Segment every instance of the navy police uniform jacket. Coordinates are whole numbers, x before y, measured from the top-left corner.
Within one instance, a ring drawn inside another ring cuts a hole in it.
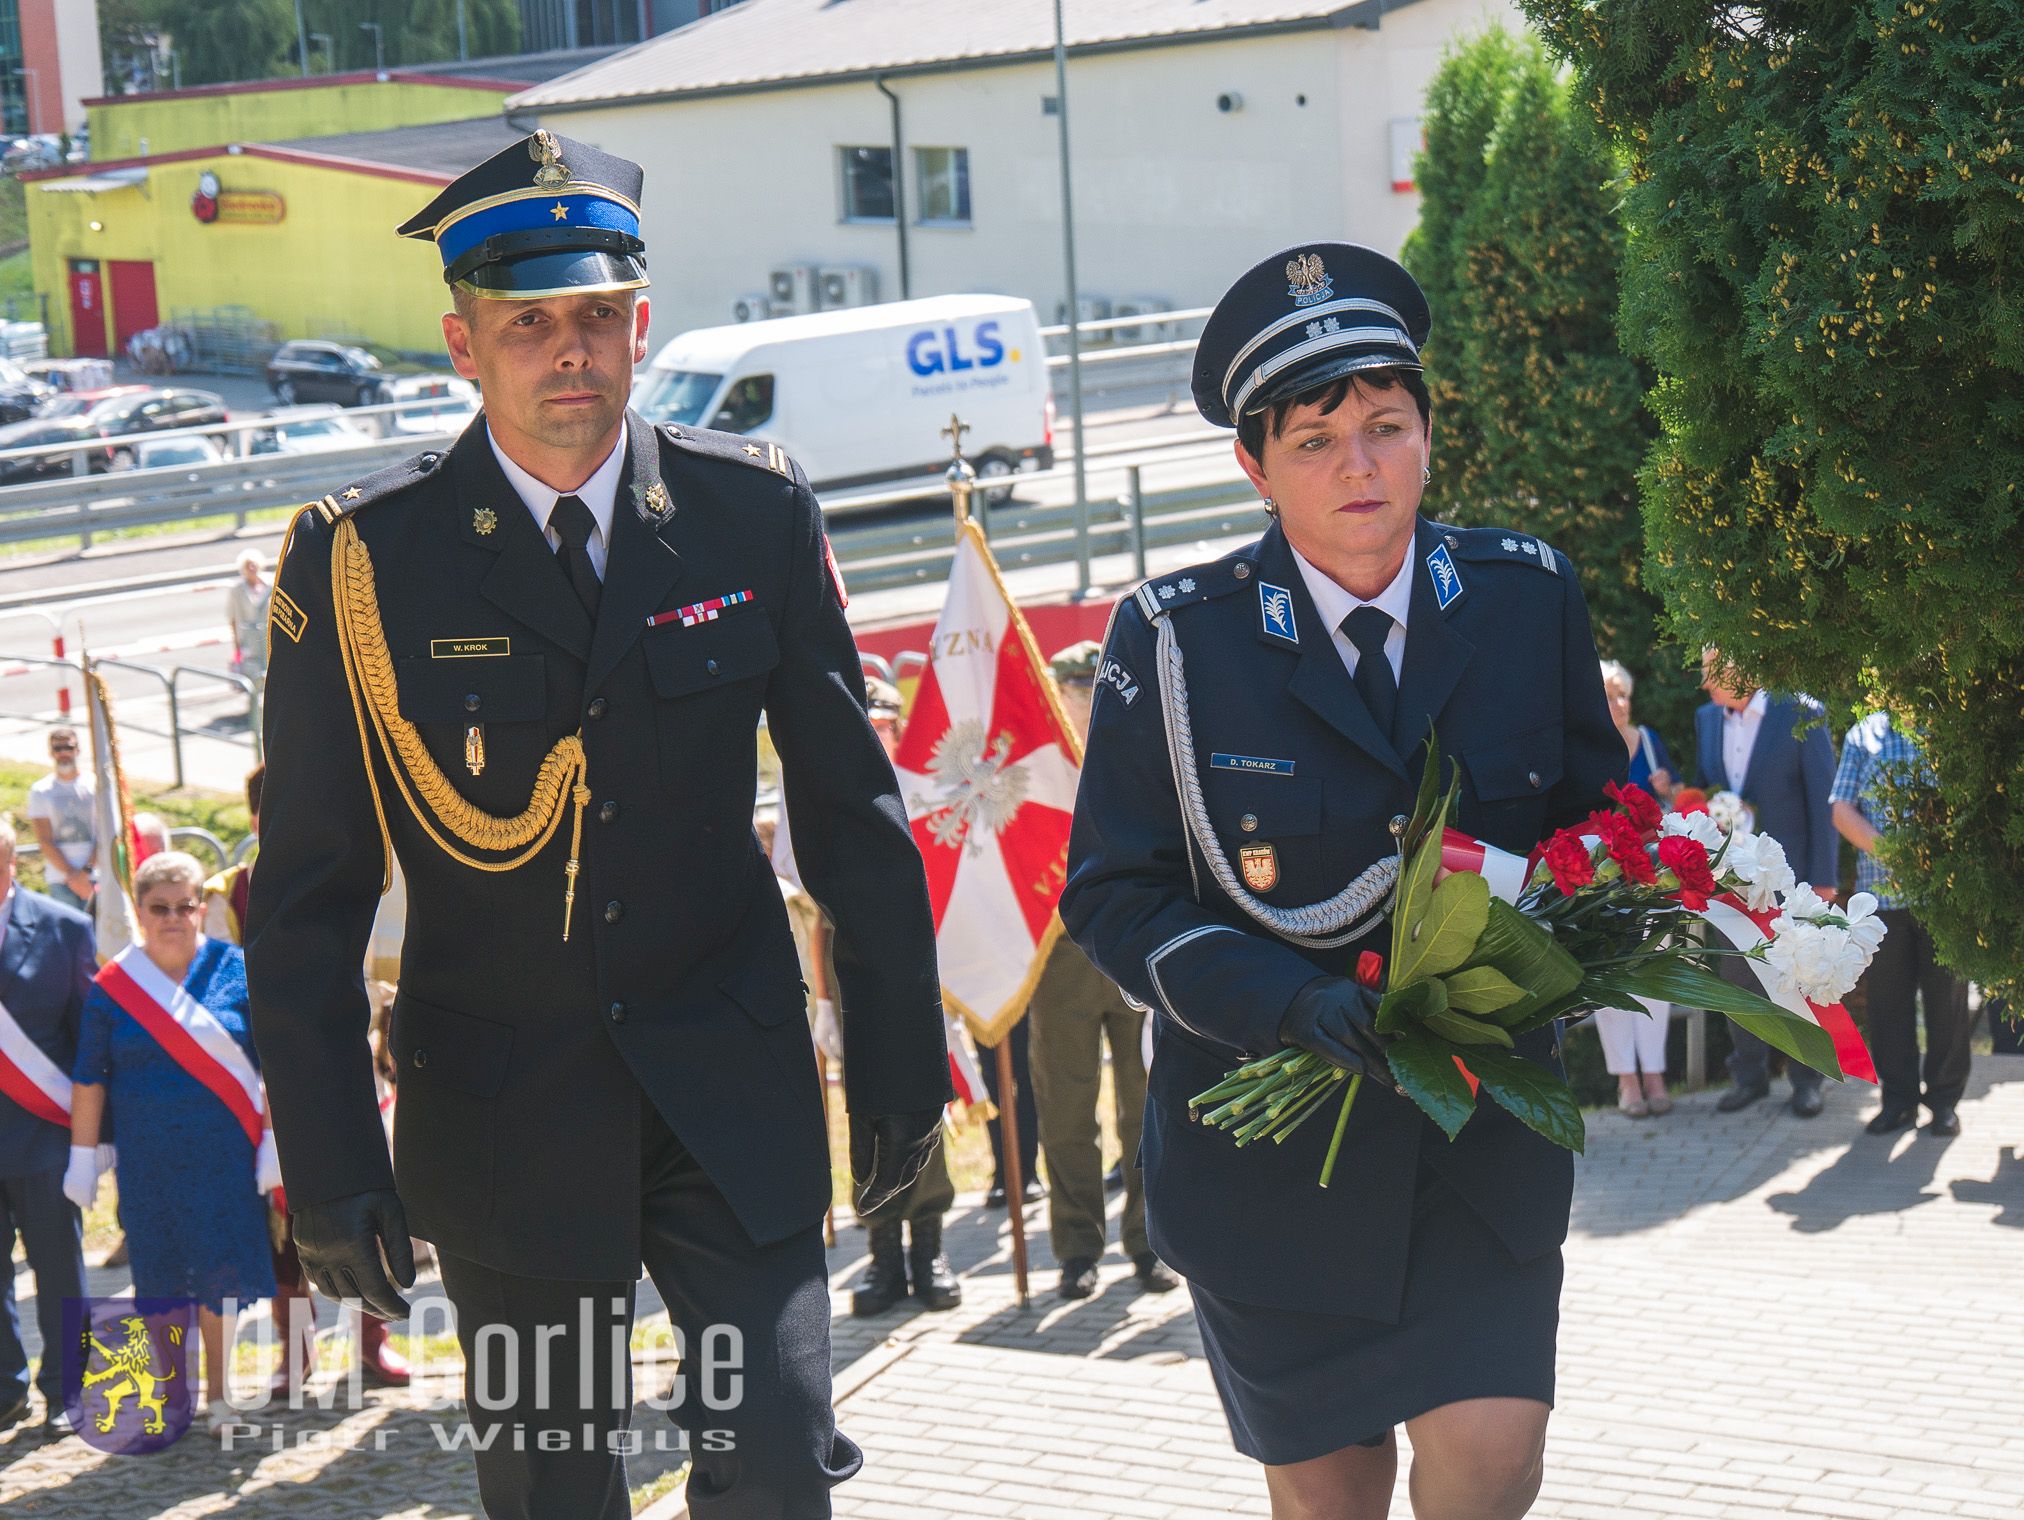
[[[932,1110],[950,1095],[927,885],[888,760],[864,712],[864,684],[814,495],[786,455],[727,434],[652,426],[631,413],[598,616],[593,620],[496,460],[481,415],[446,455],[421,454],[299,513],[277,577],[267,698],[263,844],[246,926],[252,1010],[289,1198],[296,1207],[397,1184],[413,1233],[498,1270],[540,1278],[630,1280],[638,1274],[642,1091],[761,1245],[818,1223],[832,1192],[820,1091],[786,908],[752,829],[761,712],[782,765],[804,879],[836,922],[850,1108],[868,1114]],[[493,872],[458,862],[432,839],[389,768],[341,659],[333,607],[332,538],[348,520],[369,553],[399,709],[461,797],[498,818],[520,814],[551,745],[580,731],[588,784],[571,934],[562,938],[570,817],[525,865]],[[391,1043],[399,1078],[392,1167],[374,1095],[361,966],[382,877],[381,813],[407,882],[408,914]],[[468,748],[474,724],[484,755],[473,775]]]
[[[1558,1247],[1567,1232],[1572,1158],[1484,1098],[1455,1143],[1388,1086],[1363,1084],[1329,1191],[1316,1186],[1337,1110],[1331,1102],[1283,1145],[1236,1146],[1228,1134],[1189,1122],[1187,1101],[1246,1059],[1279,1049],[1278,1025],[1295,994],[1318,974],[1353,975],[1361,951],[1389,952],[1387,919],[1338,949],[1309,949],[1278,937],[1232,903],[1187,834],[1170,764],[1156,661],[1157,619],[1170,619],[1183,657],[1202,795],[1218,842],[1233,865],[1245,847],[1270,846],[1278,880],[1259,899],[1289,908],[1327,899],[1396,845],[1390,822],[1412,811],[1425,735],[1430,719],[1461,780],[1457,827],[1516,854],[1605,803],[1603,784],[1625,774],[1627,753],[1609,718],[1586,608],[1568,559],[1527,534],[1453,528],[1419,522],[1394,746],[1378,729],[1315,611],[1280,525],[1224,559],[1158,578],[1118,605],[1099,675],[1060,911],[1070,933],[1105,973],[1155,1013],[1155,1048],[1142,1141],[1150,1242],[1162,1258],[1215,1294],[1266,1307],[1396,1320],[1404,1288],[1417,1169],[1424,1159],[1459,1193],[1521,1262]],[[1558,1068],[1557,1035],[1546,1029],[1519,1041],[1519,1053]]]

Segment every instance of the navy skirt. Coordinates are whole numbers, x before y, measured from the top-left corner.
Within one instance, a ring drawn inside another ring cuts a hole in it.
[[[1324,1313],[1305,1313],[1251,1305],[1190,1284],[1204,1348],[1238,1451],[1270,1466],[1305,1461],[1354,1444],[1377,1445],[1394,1426],[1447,1403],[1479,1397],[1518,1397],[1553,1404],[1556,1340],[1564,1261],[1558,1248],[1519,1264],[1462,1198],[1422,1161],[1418,1171],[1403,1303],[1397,1323]],[[1355,1285],[1343,1283],[1344,1305],[1354,1304]]]

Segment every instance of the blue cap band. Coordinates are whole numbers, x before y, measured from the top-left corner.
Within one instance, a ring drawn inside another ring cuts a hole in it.
[[[629,206],[602,194],[569,192],[535,194],[487,207],[455,221],[438,235],[437,242],[445,268],[490,236],[572,226],[617,231],[637,238],[641,234],[638,214]],[[558,206],[566,213],[561,217],[554,214]]]

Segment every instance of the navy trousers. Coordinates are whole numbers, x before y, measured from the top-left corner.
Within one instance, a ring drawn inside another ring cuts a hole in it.
[[[0,1259],[9,1261],[0,1295],[0,1409],[10,1405],[27,1390],[27,1356],[21,1337],[11,1258],[17,1231],[22,1240],[29,1266],[35,1277],[37,1317],[43,1348],[37,1383],[51,1409],[63,1407],[62,1373],[63,1303],[66,1298],[83,1298],[85,1291],[81,1217],[77,1208],[63,1195],[61,1171],[50,1171],[0,1179]]]

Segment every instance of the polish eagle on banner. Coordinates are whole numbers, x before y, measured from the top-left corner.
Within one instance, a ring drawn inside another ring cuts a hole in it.
[[[1006,587],[980,528],[970,519],[962,523],[932,648],[894,764],[911,828],[926,865],[945,1005],[961,1015],[980,1044],[996,1045],[1022,1015],[1061,926],[1055,911],[1064,885],[1071,818],[1081,764],[1081,745],[1061,709],[1049,670]]]

